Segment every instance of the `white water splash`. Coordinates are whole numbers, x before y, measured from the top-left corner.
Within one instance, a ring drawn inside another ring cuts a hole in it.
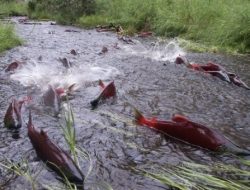
[[[27,86],[36,86],[43,91],[47,90],[49,84],[56,87],[67,87],[75,83],[78,87],[82,86],[86,83],[96,81],[100,79],[104,80],[109,79],[115,76],[121,74],[116,68],[108,66],[104,68],[96,66],[86,64],[79,66],[75,65],[73,68],[67,69],[60,64],[62,63],[54,64],[49,64],[33,62],[34,63],[28,63],[24,65],[19,69],[16,70],[14,74],[11,75],[11,79],[19,81],[22,85]]]
[[[138,44],[133,46],[129,45],[123,46],[124,50],[129,53],[135,55],[142,56],[146,58],[149,58],[153,60],[162,61],[168,61],[172,62],[174,61],[176,57],[180,55],[185,56],[185,51],[179,46],[177,41],[175,40],[171,40],[173,41],[159,41],[153,44],[152,45],[149,49],[138,41],[136,41],[136,44]]]

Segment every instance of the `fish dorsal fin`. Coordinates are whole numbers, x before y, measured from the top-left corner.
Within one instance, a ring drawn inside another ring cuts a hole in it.
[[[105,86],[102,80],[99,80],[99,85],[103,90],[105,87]]]
[[[189,121],[187,117],[177,114],[175,114],[174,116],[173,114],[172,121],[177,122],[188,122]]]
[[[74,91],[74,89],[76,85],[76,83],[71,84],[68,88],[69,93],[70,92]]]

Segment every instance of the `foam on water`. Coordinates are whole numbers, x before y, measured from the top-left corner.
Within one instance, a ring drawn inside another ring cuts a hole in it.
[[[136,44],[138,44],[134,46],[128,45],[124,46],[125,51],[132,54],[139,56],[143,56],[143,57],[158,61],[170,61],[170,62],[174,61],[176,57],[180,55],[184,56],[186,54],[184,50],[179,46],[177,41],[176,40],[168,41],[164,40],[160,40],[156,42],[152,44],[151,43],[151,47],[147,47],[138,41],[136,41]]]
[[[116,68],[108,66],[102,67],[85,64],[80,66],[75,66],[69,69],[64,68],[61,64],[50,64],[34,62],[30,62],[24,65],[20,69],[16,70],[14,74],[11,75],[11,79],[19,81],[23,86],[36,86],[43,91],[47,89],[49,83],[53,86],[60,87],[67,87],[72,84],[76,83],[78,87],[82,86],[86,83],[96,81],[100,79],[104,80],[109,79],[119,74],[119,72]]]

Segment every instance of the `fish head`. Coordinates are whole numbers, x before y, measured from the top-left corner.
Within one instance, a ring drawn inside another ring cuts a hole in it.
[[[187,63],[187,60],[183,57],[181,56],[177,56],[175,60],[175,63],[178,64],[183,64]]]

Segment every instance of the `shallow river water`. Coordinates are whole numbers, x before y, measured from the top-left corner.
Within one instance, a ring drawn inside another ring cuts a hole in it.
[[[16,32],[24,41],[23,46],[17,47],[0,55],[0,100],[1,104],[0,115],[1,120],[0,133],[0,159],[10,159],[15,162],[19,162],[22,158],[26,158],[33,175],[41,168],[41,162],[37,158],[27,135],[26,127],[28,111],[24,110],[24,124],[20,131],[20,138],[14,140],[11,133],[3,126],[3,118],[9,103],[13,97],[21,98],[28,95],[32,96],[32,103],[31,107],[34,125],[48,132],[49,137],[61,147],[68,151],[67,145],[62,135],[61,127],[63,112],[57,117],[42,103],[42,95],[50,84],[63,87],[76,83],[78,89],[74,94],[75,98],[70,101],[75,117],[77,145],[85,149],[90,155],[93,168],[86,182],[86,190],[91,187],[90,183],[104,181],[111,185],[113,189],[126,190],[155,190],[168,189],[170,188],[138,173],[134,169],[156,170],[163,167],[176,164],[180,161],[211,164],[218,161],[226,163],[235,163],[234,157],[217,154],[164,137],[151,129],[133,124],[133,111],[127,103],[132,104],[147,116],[169,120],[173,114],[178,113],[186,116],[209,127],[217,129],[234,142],[243,148],[250,150],[250,91],[223,81],[218,78],[188,69],[182,65],[175,65],[173,61],[178,54],[185,55],[192,62],[205,63],[210,60],[219,64],[238,75],[250,86],[250,58],[246,56],[231,56],[215,54],[197,53],[188,53],[181,49],[175,41],[160,41],[154,38],[145,40],[134,38],[135,44],[127,44],[118,40],[115,33],[99,33],[94,30],[85,30],[72,27],[53,25],[48,22],[43,22],[39,25],[25,25],[16,23]],[[100,78],[106,83],[114,80],[117,90],[117,100],[104,102],[95,110],[91,110],[90,101],[96,97],[100,91],[98,84]],[[22,177],[12,178],[3,189],[31,189],[29,182]],[[42,184],[56,184],[57,180],[54,175],[45,168],[43,168],[37,179],[42,189]],[[14,73],[10,74],[3,72],[6,65],[16,60],[23,61],[24,65]],[[66,57],[73,64],[72,68],[66,69],[58,59]],[[3,183],[11,177],[0,170],[0,182]],[[82,167],[83,173],[87,173],[89,163],[83,163]],[[108,52],[104,54],[99,54],[104,45],[108,48]],[[73,29],[80,32],[65,32],[66,29]],[[70,54],[71,49],[77,50],[77,55]]]

